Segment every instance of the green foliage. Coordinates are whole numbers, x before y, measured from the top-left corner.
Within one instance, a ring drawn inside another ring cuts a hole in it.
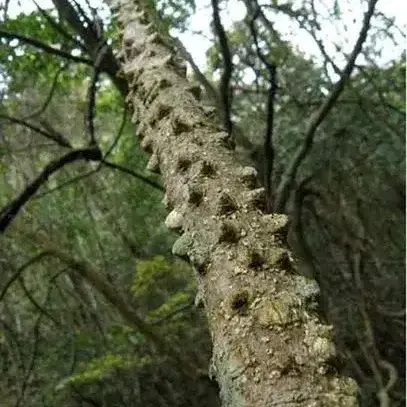
[[[87,384],[95,381],[99,381],[103,379],[114,371],[120,369],[127,369],[137,367],[142,367],[151,362],[149,358],[145,356],[140,358],[138,357],[123,356],[109,353],[99,358],[92,359],[81,367],[78,372],[65,379],[56,386],[58,391],[68,384],[72,384],[76,385],[81,384]]]
[[[154,257],[150,260],[141,261],[136,264],[135,271],[135,275],[133,280],[132,289],[133,293],[138,294],[144,295],[148,293],[150,288],[158,281],[167,279],[171,269],[169,264],[165,260],[164,256],[159,255]]]
[[[64,61],[31,46],[23,43],[19,40],[3,40],[8,46],[2,45],[0,48],[0,66],[9,80],[10,90],[18,92],[23,90],[28,81],[33,84],[39,82],[43,85],[48,83],[64,63]],[[13,19],[8,19],[2,23],[2,29],[36,39],[50,46],[57,47],[69,53],[76,48],[64,36],[50,26],[40,12],[34,12],[29,14],[21,14]],[[61,77],[65,79],[65,84],[69,80],[66,74]],[[84,68],[73,68],[80,71]],[[68,32],[70,30],[65,27]]]
[[[149,0],[148,3],[152,10],[156,10],[158,14],[160,19],[160,26],[168,32],[170,29],[174,29],[180,32],[184,32],[187,28],[188,20],[195,11],[196,9],[195,0],[186,0],[182,1],[168,0]]]
[[[152,321],[163,318],[169,315],[173,312],[178,309],[182,306],[190,303],[191,294],[186,292],[177,292],[176,294],[170,295],[165,303],[160,306],[156,309],[150,312],[148,316]]]
[[[160,318],[173,311],[183,304],[187,303],[195,287],[190,278],[190,270],[188,266],[180,261],[172,262],[161,255],[157,255],[149,259],[137,262],[135,267],[135,271],[131,289],[137,299],[145,299],[148,303],[148,309],[152,318]]]
[[[114,345],[115,349],[122,348],[128,348],[129,343],[135,346],[145,345],[145,339],[143,335],[139,332],[138,332],[132,327],[126,325],[120,324],[115,324],[110,327],[108,336]]]

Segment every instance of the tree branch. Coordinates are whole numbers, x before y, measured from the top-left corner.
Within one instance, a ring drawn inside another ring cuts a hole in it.
[[[78,13],[68,0],[52,0],[61,17],[65,20],[72,30],[80,36],[88,51],[88,54],[91,56],[92,60],[96,60],[102,38],[98,38],[98,37],[92,28],[92,22],[86,15],[81,8],[79,12],[84,14],[83,19],[87,20],[90,27],[85,27]],[[101,70],[107,74],[112,82],[117,88],[123,96],[127,96],[128,88],[126,81],[122,77],[118,76],[120,66],[113,53],[112,49],[109,45],[106,53],[100,64]],[[93,65],[93,61],[88,65]]]
[[[320,108],[311,119],[307,127],[302,145],[298,148],[289,164],[278,188],[275,208],[277,212],[283,212],[289,197],[298,170],[302,162],[312,147],[315,133],[319,126],[328,115],[332,109],[343,90],[353,70],[357,58],[362,49],[363,44],[366,39],[370,24],[371,18],[374,12],[375,6],[378,0],[370,0],[367,11],[365,15],[362,27],[357,41],[346,65],[342,72],[339,80],[335,85],[331,93]]]
[[[71,151],[59,158],[50,162],[42,171],[35,180],[30,183],[21,193],[4,207],[0,212],[0,232],[4,232],[8,226],[18,213],[24,204],[35,194],[42,184],[46,182],[51,175],[67,164],[71,163],[78,160],[96,161],[100,161],[102,158],[101,152],[99,148],[94,146],[86,149],[80,149]]]
[[[59,77],[62,72],[66,69],[67,65],[65,63],[64,65],[60,67],[60,68],[55,75],[53,81],[51,85],[50,91],[42,106],[38,109],[31,113],[27,115],[22,117],[22,120],[32,119],[33,118],[40,115],[41,114],[46,110],[48,106],[51,101],[57,86]]]
[[[48,132],[47,132],[36,126],[22,119],[17,118],[9,115],[0,114],[0,119],[8,120],[9,121],[26,127],[33,131],[34,131],[51,140],[55,142],[62,147],[68,148],[72,148],[72,147],[68,140],[64,138],[61,134],[57,132],[44,120],[41,124],[45,127],[47,127]]]
[[[116,289],[113,285],[110,284],[100,271],[96,269],[92,264],[81,259],[74,257],[67,253],[63,252],[53,245],[46,236],[42,236],[36,235],[35,238],[38,244],[42,245],[44,250],[48,251],[83,278],[94,289],[106,299],[109,303],[113,305],[123,318],[126,321],[135,327],[153,343],[156,348],[171,360],[187,375],[194,375],[205,374],[204,372],[200,372],[198,368],[191,363],[181,352],[176,352],[171,344],[162,338],[153,326],[145,322]]]
[[[253,14],[249,24],[250,31],[255,44],[257,54],[269,73],[269,86],[266,112],[267,118],[266,131],[264,137],[264,179],[263,181],[266,192],[266,209],[269,214],[272,210],[272,202],[273,196],[272,187],[272,176],[274,161],[273,131],[274,125],[274,106],[276,94],[276,74],[277,68],[275,64],[268,61],[261,50],[259,44],[255,26],[255,22],[259,14],[259,7],[253,12],[248,7],[248,11]]]
[[[84,44],[77,40],[74,36],[69,34],[65,29],[62,24],[57,22],[42,8],[39,5],[35,0],[33,0],[34,3],[40,12],[44,17],[52,28],[53,28],[63,36],[69,41],[71,41],[76,46],[82,50],[86,52],[87,50]]]
[[[52,321],[55,325],[55,326],[60,327],[62,326],[44,307],[40,305],[30,292],[27,287],[24,280],[24,276],[20,275],[18,279],[20,286],[24,292],[25,295],[33,305],[40,313],[41,314],[45,316]]]
[[[40,328],[43,316],[42,312],[37,318],[33,329],[34,341],[31,357],[29,363],[28,368],[25,373],[24,378],[22,382],[19,395],[13,407],[19,407],[24,399],[26,390],[28,386],[30,378],[34,369],[36,360],[39,355]],[[48,288],[42,308],[46,306],[49,300],[51,292],[51,287]]]
[[[219,105],[219,96],[217,91],[204,75],[196,64],[191,55],[180,40],[178,38],[174,38],[174,42],[180,54],[190,65],[198,81],[201,83],[210,99],[217,105]]]
[[[25,269],[26,269],[37,262],[41,260],[45,257],[50,254],[50,253],[46,251],[42,251],[42,252],[35,256],[30,259],[17,269],[10,279],[7,281],[0,293],[0,302],[2,301],[8,290],[11,285],[18,279]]]
[[[45,52],[49,54],[56,55],[69,60],[79,63],[83,63],[89,65],[93,65],[92,61],[86,58],[72,55],[66,52],[52,47],[33,38],[29,37],[16,33],[0,29],[0,38],[4,38],[12,40],[17,39],[22,42],[26,44],[30,45]]]
[[[233,67],[231,54],[226,33],[221,21],[219,10],[219,0],[211,0],[213,12],[213,23],[215,32],[218,38],[220,49],[223,59],[223,71],[221,77],[219,91],[219,95],[221,106],[222,122],[229,136],[232,137],[232,130],[233,124],[231,118],[232,94],[230,87],[230,82],[233,70]]]
[[[110,168],[116,169],[123,172],[128,174],[140,180],[157,189],[157,190],[164,191],[164,188],[159,184],[143,176],[132,170],[122,166],[121,165],[109,162],[110,161],[101,160],[101,163]]]
[[[89,140],[89,146],[96,145],[94,126],[95,108],[96,90],[97,82],[99,77],[100,69],[100,65],[107,51],[107,45],[103,44],[100,49],[95,60],[93,71],[91,78],[87,96],[87,108],[85,111],[85,128],[88,134]]]

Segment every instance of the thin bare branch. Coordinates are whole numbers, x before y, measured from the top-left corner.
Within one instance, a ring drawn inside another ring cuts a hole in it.
[[[57,191],[64,188],[65,187],[84,179],[94,174],[100,170],[101,166],[99,165],[97,168],[88,172],[75,177],[61,184],[57,185],[57,186],[42,193],[36,194],[36,195],[31,198],[33,199],[39,199],[47,195]]]
[[[7,19],[8,11],[10,3],[11,0],[5,0],[3,7],[2,5],[3,17],[2,15],[3,21]]]
[[[397,383],[398,375],[397,369],[394,366],[394,365],[387,361],[382,359],[378,361],[379,366],[387,371],[388,375],[388,381],[385,386],[380,389],[377,395],[380,403],[380,407],[391,407],[391,400],[389,396],[389,392],[394,386]]]
[[[46,182],[50,176],[61,168],[68,164],[78,160],[95,161],[100,161],[102,157],[99,147],[94,147],[83,149],[73,150],[46,165],[42,171],[20,194],[0,210],[0,232],[4,232],[8,226],[18,213],[24,204],[35,194],[42,184]]]
[[[163,191],[164,191],[164,188],[158,183],[149,179],[142,175],[132,170],[122,166],[108,161],[102,160],[102,164],[110,168],[112,168],[128,174],[144,182],[158,190]]]
[[[108,149],[103,158],[104,158],[105,161],[107,158],[112,152],[116,146],[120,139],[123,134],[124,129],[126,124],[127,114],[127,110],[125,107],[123,110],[122,120],[119,129],[115,138],[111,145]]]
[[[316,131],[320,125],[326,118],[334,106],[337,100],[341,94],[353,70],[357,58],[362,49],[363,44],[366,39],[370,25],[370,21],[375,9],[376,4],[378,0],[370,0],[368,7],[359,36],[347,63],[341,74],[339,81],[335,85],[332,91],[323,104],[311,119],[306,129],[303,143],[298,148],[289,164],[278,188],[275,209],[279,212],[283,212],[289,197],[298,169],[312,147]]]
[[[7,292],[10,287],[20,276],[24,271],[25,270],[32,265],[41,260],[45,257],[49,255],[49,253],[45,251],[42,251],[42,252],[35,256],[30,259],[21,266],[14,272],[12,276],[6,283],[0,293],[0,302],[2,301]]]
[[[68,140],[64,138],[61,134],[55,131],[47,132],[40,128],[22,119],[7,115],[3,114],[0,114],[0,119],[8,120],[13,123],[21,125],[26,127],[33,131],[34,131],[51,140],[52,140],[62,147],[68,148],[72,148],[72,147]],[[43,121],[42,125],[45,127],[47,126],[47,122]]]
[[[196,77],[199,82],[204,88],[209,98],[217,105],[219,105],[219,95],[217,91],[201,71],[194,61],[192,55],[188,51],[183,44],[178,38],[174,38],[174,43],[178,50],[180,54],[190,65]]]
[[[37,300],[36,300],[28,289],[26,285],[24,280],[24,276],[20,275],[18,278],[18,281],[25,295],[29,300],[34,307],[42,314],[54,323],[56,327],[61,327],[61,323],[56,320],[43,306],[39,304]]]
[[[194,305],[195,301],[195,297],[193,297],[186,303],[180,306],[166,315],[161,318],[155,320],[150,323],[153,325],[158,325],[162,323],[187,310],[191,309]]]
[[[28,386],[29,381],[35,367],[35,363],[39,353],[40,330],[41,324],[44,314],[40,313],[36,319],[33,331],[34,341],[31,356],[28,367],[23,378],[20,389],[20,393],[13,407],[19,407],[22,403],[24,399],[26,390]],[[52,286],[49,286],[46,294],[44,302],[42,308],[46,306],[49,300],[51,292]]]
[[[188,375],[205,374],[204,372],[200,372],[199,369],[183,356],[181,352],[176,352],[170,343],[163,339],[152,325],[145,322],[134,308],[129,305],[129,304],[117,290],[114,286],[110,284],[100,271],[95,268],[92,264],[62,251],[52,244],[46,236],[35,235],[35,239],[39,245],[40,243],[44,250],[50,251],[53,255],[83,278],[87,282],[110,303],[116,308],[125,321],[140,330],[145,337],[149,339],[160,352],[167,357]]]
[[[102,38],[98,38],[91,26],[85,27],[75,7],[67,0],[52,0],[53,3],[61,16],[76,34],[80,36],[87,49],[89,54],[93,61],[89,65],[93,65],[99,51]],[[126,96],[128,91],[128,86],[125,80],[118,73],[120,69],[119,62],[114,56],[112,48],[109,45],[107,52],[100,65],[102,71],[107,74],[112,82],[117,88],[123,96]],[[85,12],[85,15],[88,20],[88,24],[92,25],[92,21],[87,17]]]
[[[44,43],[33,38],[22,35],[17,33],[11,32],[1,29],[0,30],[0,38],[3,38],[11,40],[16,39],[28,45],[30,45],[45,52],[49,54],[55,55],[74,62],[79,63],[83,63],[89,65],[93,65],[92,61],[86,58],[78,56],[74,56],[66,52],[53,47]]]
[[[42,106],[33,112],[27,115],[22,117],[22,120],[32,119],[33,118],[40,115],[46,110],[48,106],[51,101],[57,86],[59,77],[62,72],[67,68],[67,64],[62,65],[55,75],[53,81],[51,85],[50,91]]]

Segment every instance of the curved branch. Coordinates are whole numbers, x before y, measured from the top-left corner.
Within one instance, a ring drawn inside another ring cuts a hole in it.
[[[60,67],[60,68],[55,75],[52,83],[50,91],[45,101],[41,107],[28,115],[22,117],[22,121],[23,120],[31,119],[41,114],[46,110],[48,106],[51,101],[57,86],[59,77],[62,72],[66,69],[67,65],[65,63],[64,65]]]
[[[7,16],[10,3],[11,0],[5,0],[4,4],[0,7],[1,10],[2,8],[3,13],[2,17],[3,21],[7,19]]]
[[[25,295],[37,310],[42,314],[52,321],[56,326],[60,327],[62,326],[44,307],[39,304],[30,292],[27,287],[24,280],[24,276],[20,275],[18,279],[20,286],[24,292]]]
[[[106,159],[111,153],[117,144],[123,132],[126,121],[127,112],[124,109],[122,121],[117,135],[115,139],[96,168],[84,174],[82,174],[62,183],[51,189],[37,195],[32,198],[37,199],[61,189],[76,182],[86,178],[98,172],[102,167],[102,165],[114,169],[124,172],[136,178],[161,191],[163,191],[163,187],[159,184],[136,172],[135,171],[114,163],[107,161]]]
[[[13,407],[19,407],[24,399],[26,390],[29,384],[30,378],[34,370],[35,366],[36,359],[38,358],[39,354],[40,329],[43,316],[42,312],[36,319],[33,331],[34,338],[34,342],[31,356],[28,367],[25,373],[21,386],[19,395]],[[48,287],[48,288],[42,308],[46,306],[49,300],[51,292],[52,287]]]
[[[339,80],[335,85],[331,93],[320,108],[311,119],[307,127],[302,145],[298,148],[289,164],[278,188],[276,207],[277,212],[283,212],[287,202],[298,170],[302,162],[312,147],[315,133],[319,126],[326,118],[332,109],[343,90],[353,70],[357,58],[362,49],[363,44],[366,39],[370,24],[371,18],[374,12],[375,6],[378,0],[370,0],[368,9],[365,15],[362,28],[357,41],[346,65],[342,72]]]
[[[92,175],[100,170],[100,164],[97,168],[88,172],[72,178],[69,180],[58,185],[57,186],[42,193],[40,193],[32,197],[32,199],[38,199],[61,189],[72,184],[88,177]]]
[[[0,293],[0,302],[2,301],[8,290],[13,283],[14,282],[18,279],[25,269],[26,269],[35,263],[39,261],[50,254],[50,253],[46,251],[42,251],[42,252],[35,256],[19,267],[9,280],[8,280],[3,288]]]
[[[116,146],[123,134],[124,129],[126,124],[127,114],[127,109],[125,108],[124,107],[123,112],[121,123],[116,136],[112,143],[106,152],[104,156],[104,161],[110,155]]]
[[[38,194],[32,199],[37,199],[63,188],[85,178],[86,178],[93,174],[97,172],[102,168],[100,163],[97,168],[86,173],[75,177],[67,181],[62,183],[51,189],[43,193]],[[109,156],[115,147],[122,136],[126,121],[127,114],[127,110],[124,109],[121,123],[117,134],[113,142],[104,156],[103,159],[104,160]]]
[[[0,210],[0,232],[4,232],[8,226],[18,213],[24,204],[35,194],[42,184],[46,182],[51,175],[66,165],[78,160],[99,161],[102,159],[101,150],[97,147],[90,147],[92,148],[73,150],[57,159],[50,162],[37,177],[34,181],[33,181],[15,198]]]
[[[53,47],[33,38],[29,37],[16,33],[0,29],[0,38],[4,38],[12,40],[17,39],[25,44],[30,45],[47,53],[61,57],[74,62],[87,64],[88,65],[93,65],[92,61],[86,58],[72,55],[64,51],[54,48]]]
[[[164,339],[152,325],[146,322],[139,314],[107,280],[100,271],[95,268],[92,264],[84,260],[74,257],[67,253],[61,251],[50,243],[47,238],[47,242],[41,242],[45,250],[52,252],[53,255],[79,275],[87,282],[112,305],[119,312],[123,319],[142,332],[145,337],[152,341],[157,350],[161,352],[173,361],[179,368],[184,370],[187,375],[191,374],[195,375],[204,372],[199,372],[196,366],[192,364],[181,352],[176,352],[172,346]],[[37,240],[43,240],[37,236]]]

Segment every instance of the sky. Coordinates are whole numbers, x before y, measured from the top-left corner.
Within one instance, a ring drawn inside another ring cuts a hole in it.
[[[336,24],[322,22],[321,37],[328,52],[334,58],[338,65],[343,65],[345,62],[341,54],[350,52],[357,38],[365,9],[361,5],[361,0],[338,0],[344,17]],[[200,68],[204,70],[206,59],[205,52],[211,45],[210,39],[204,36],[210,37],[209,25],[211,18],[210,0],[196,0],[197,10],[189,25],[190,32],[186,33],[178,35]],[[275,28],[300,49],[307,57],[314,58],[317,63],[320,58],[320,54],[315,43],[305,31],[299,29],[296,23],[289,19],[282,16],[275,23]],[[403,32],[406,33],[407,23],[407,9],[405,0],[379,0],[377,8],[388,16],[394,18],[397,25],[403,28]],[[229,0],[227,10],[221,13],[223,23],[226,28],[230,27],[233,22],[242,18],[245,12],[244,5],[237,0]],[[383,41],[383,51],[379,62],[383,64],[400,55],[405,45],[405,39],[399,36],[398,42],[404,46],[396,47],[389,40]],[[28,12],[36,9],[35,4],[30,0],[11,0],[10,15],[15,15],[23,10]],[[322,17],[328,14],[332,7],[334,0],[317,0],[315,3],[318,14]],[[52,7],[51,0],[37,0],[43,8]],[[90,0],[91,4],[97,7],[101,5],[102,0]],[[342,46],[342,53],[337,53],[334,43]],[[193,34],[191,32],[202,32],[205,36]],[[362,3],[366,6],[366,0]],[[79,0],[80,4],[84,0]]]

